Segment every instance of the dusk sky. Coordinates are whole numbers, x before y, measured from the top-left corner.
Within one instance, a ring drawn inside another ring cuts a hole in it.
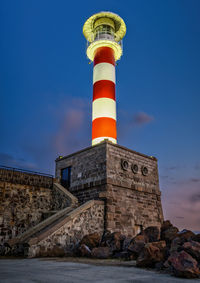
[[[1,0],[0,5],[0,93],[1,97],[0,110],[0,165],[15,167],[54,174],[54,159],[60,155],[66,155],[89,146],[91,142],[92,71],[92,66],[86,56],[86,41],[82,33],[83,24],[92,14],[102,11],[111,11],[120,15],[127,25],[127,33],[123,41],[124,53],[116,68],[117,78],[116,85],[118,144],[148,155],[152,155],[158,158],[160,181],[165,219],[169,219],[180,228],[186,228],[200,231],[200,36],[200,0],[153,0],[105,1],[29,0],[19,1]]]

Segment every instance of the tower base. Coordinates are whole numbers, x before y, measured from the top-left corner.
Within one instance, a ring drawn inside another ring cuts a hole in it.
[[[163,216],[161,200],[161,193],[159,187],[159,181],[157,163],[157,159],[134,151],[110,142],[106,141],[95,146],[89,147],[85,149],[64,157],[56,159],[56,177],[73,195],[77,197],[81,204],[92,199],[99,200],[104,200],[105,208],[105,229],[114,232],[119,231],[123,234],[133,236],[149,226],[156,226],[160,227],[163,220]]]

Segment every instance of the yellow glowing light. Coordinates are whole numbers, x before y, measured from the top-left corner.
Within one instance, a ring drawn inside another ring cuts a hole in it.
[[[87,49],[87,55],[90,60],[93,62],[96,49],[100,47],[109,47],[113,49],[114,53],[115,61],[119,60],[122,55],[122,49],[121,42],[120,42],[125,35],[126,33],[126,26],[122,18],[120,17],[116,14],[109,12],[101,12],[96,14],[95,14],[88,19],[85,23],[83,27],[83,33],[85,37],[89,42],[90,43]],[[99,33],[97,33],[96,29],[98,29],[101,25],[103,29],[106,25],[112,28],[112,32],[108,30],[103,31]]]
[[[93,146],[102,142],[106,140],[107,140],[115,144],[117,143],[117,140],[113,138],[109,137],[98,137],[100,138],[96,138],[92,140],[92,146]]]
[[[103,39],[104,40],[98,40],[93,42],[88,46],[87,50],[86,54],[87,53],[88,58],[92,61],[94,60],[94,57],[96,49],[100,47],[109,47],[113,49],[114,51],[114,53],[115,61],[119,60],[122,55],[122,47],[117,42]]]
[[[107,18],[103,17],[105,18],[100,18],[95,21],[94,24],[94,29],[99,26],[102,25],[107,25],[111,26],[115,31],[115,28],[114,21],[109,18]]]
[[[86,39],[90,42],[92,42],[94,37],[93,38],[94,32],[94,25],[97,20],[101,18],[107,18],[111,20],[114,22],[115,32],[115,39],[117,42],[119,41],[125,36],[126,32],[126,26],[122,18],[116,14],[111,12],[101,12],[91,16],[85,23],[83,27],[83,33]]]

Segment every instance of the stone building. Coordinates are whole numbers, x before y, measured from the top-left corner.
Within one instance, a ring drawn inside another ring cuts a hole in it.
[[[0,245],[8,244],[14,254],[20,254],[22,249],[24,254],[30,257],[56,255],[62,255],[64,251],[73,249],[85,234],[97,232],[101,235],[106,231],[114,232],[118,231],[127,236],[134,236],[147,226],[155,226],[160,227],[163,220],[162,208],[160,195],[157,158],[139,153],[108,141],[97,144],[67,156],[56,159],[56,178],[2,169],[0,171]],[[29,247],[25,251],[24,247]]]
[[[94,146],[90,147],[70,155],[56,159],[56,177],[73,195],[77,197],[80,203],[84,203],[92,199],[105,201],[105,230],[113,231],[119,231],[127,235],[135,235],[143,229],[149,226],[160,226],[163,220],[163,215],[161,201],[161,193],[159,187],[159,182],[157,160],[155,157],[145,155],[107,141]]]

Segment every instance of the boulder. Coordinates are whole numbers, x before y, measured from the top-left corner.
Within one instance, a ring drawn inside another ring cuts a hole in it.
[[[128,247],[128,251],[132,253],[136,259],[138,257],[140,253],[143,249],[146,243],[146,237],[143,235],[137,235],[136,237],[132,239]]]
[[[168,229],[173,226],[169,220],[167,220],[163,222],[161,226],[161,232],[162,232]]]
[[[169,255],[175,252],[178,252],[182,250],[182,245],[183,245],[185,241],[182,239],[178,237],[177,237],[173,239],[171,243],[171,245],[169,251]]]
[[[171,255],[170,256],[168,259],[168,264],[172,266],[174,275],[178,277],[187,278],[198,278],[200,274],[200,272],[197,265],[197,261],[190,255],[184,251],[180,251],[182,252],[176,252]]]
[[[165,240],[167,244],[168,243],[172,243],[170,242],[175,238],[176,238],[178,231],[179,231],[177,227],[171,226],[168,229],[161,231],[161,240]]]
[[[84,244],[81,244],[78,249],[79,249],[80,256],[85,257],[90,257],[91,255],[91,251],[89,247]]]
[[[17,244],[13,245],[12,250],[12,255],[15,256],[27,256],[28,254],[29,244],[27,243],[15,243]]]
[[[2,243],[2,245],[0,245],[0,256],[4,256],[5,252],[5,247]]]
[[[183,245],[183,250],[189,254],[198,261],[200,261],[200,244],[199,242],[191,241],[189,242],[185,242]]]
[[[83,244],[87,246],[91,251],[94,248],[99,246],[101,238],[99,234],[95,232],[96,233],[89,234],[84,236],[80,242],[80,247]]]
[[[113,253],[117,252],[122,251],[123,247],[123,243],[126,237],[119,232],[114,232],[112,233],[108,232],[106,233],[105,233],[102,239],[101,246],[105,247],[109,247],[111,252]]]
[[[182,249],[182,245],[186,242],[187,242],[194,238],[193,237],[192,235],[194,235],[193,232],[192,232],[188,230],[184,230],[182,231],[177,233],[175,238],[171,241],[170,253],[172,253],[176,251],[181,251]]]
[[[197,234],[193,236],[192,239],[192,240],[200,243],[200,234]]]
[[[138,259],[137,257],[136,265],[139,267],[154,267],[156,263],[161,262],[163,262],[165,258],[166,245],[165,241],[161,241],[159,242],[153,242],[145,244],[145,245],[141,252],[140,253]]]
[[[52,247],[48,252],[48,256],[53,257],[61,257],[65,256],[65,252],[63,247],[58,245],[56,245]]]
[[[9,256],[12,254],[12,248],[8,243],[4,243],[4,249],[3,247],[4,251],[4,255]]]
[[[183,240],[186,241],[188,241],[192,239],[195,235],[192,231],[185,229],[177,233],[177,237],[178,237]]]
[[[132,238],[130,237],[126,237],[123,242],[122,249],[123,251],[127,251],[130,244],[132,240]]]
[[[149,226],[151,227],[147,227],[144,231],[142,231],[141,235],[144,235],[146,239],[147,242],[157,242],[160,238],[160,232],[158,227],[156,226]]]
[[[98,248],[93,248],[91,254],[92,257],[95,258],[106,259],[110,257],[112,253],[111,252],[109,247],[96,247]]]

